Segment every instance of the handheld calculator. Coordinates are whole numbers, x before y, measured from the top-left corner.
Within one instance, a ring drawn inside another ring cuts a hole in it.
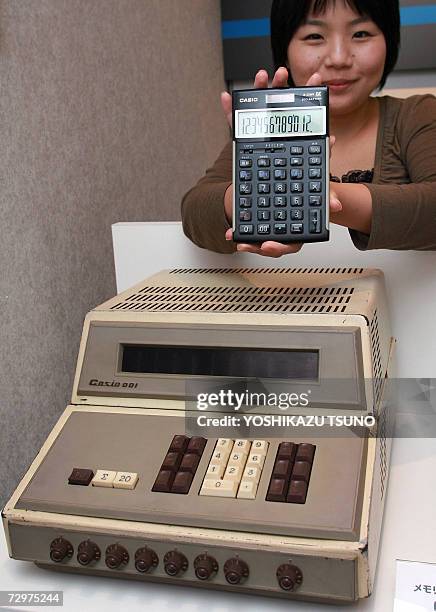
[[[329,141],[328,118],[328,87],[309,87],[243,90],[233,91],[233,241],[247,243],[273,241],[284,243],[303,242],[321,242],[329,239]]]

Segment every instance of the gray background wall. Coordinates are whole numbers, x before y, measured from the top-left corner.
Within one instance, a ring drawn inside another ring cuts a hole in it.
[[[211,0],[0,0],[0,268],[0,506],[5,502],[69,400],[83,317],[88,310],[115,293],[110,224],[118,221],[178,220],[180,197],[204,171],[226,141],[227,132],[218,101],[223,82],[219,2]]]

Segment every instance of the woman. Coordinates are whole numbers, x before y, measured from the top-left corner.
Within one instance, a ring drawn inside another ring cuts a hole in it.
[[[429,95],[415,96],[402,100],[388,96],[376,98],[370,96],[377,87],[382,88],[398,57],[400,22],[398,0],[273,0],[271,15],[271,39],[276,70],[272,83],[273,87],[296,86],[325,84],[329,87],[330,107],[329,115],[333,146],[331,154],[330,221],[348,227],[354,244],[361,250],[381,248],[436,250],[436,97]],[[232,153],[230,141],[213,166],[182,201],[182,218],[185,234],[199,246],[220,252],[245,251],[276,257],[299,250],[301,245],[286,245],[270,241],[257,245],[233,244],[231,227],[232,213]],[[255,77],[254,88],[268,87],[268,74],[261,69]],[[221,100],[229,123],[231,119],[231,95],[223,92]]]

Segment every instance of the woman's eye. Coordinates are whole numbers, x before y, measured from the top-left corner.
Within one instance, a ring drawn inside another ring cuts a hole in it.
[[[359,31],[352,35],[356,38],[366,38],[371,36],[371,34],[367,31]]]
[[[322,36],[320,34],[316,33],[311,33],[304,37],[304,40],[321,40],[322,38]]]

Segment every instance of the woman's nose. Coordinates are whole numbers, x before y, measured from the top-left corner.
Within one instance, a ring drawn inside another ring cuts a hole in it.
[[[348,42],[340,38],[338,38],[331,41],[327,49],[327,52],[325,58],[325,65],[328,67],[350,67],[353,62],[353,57],[351,47]]]

